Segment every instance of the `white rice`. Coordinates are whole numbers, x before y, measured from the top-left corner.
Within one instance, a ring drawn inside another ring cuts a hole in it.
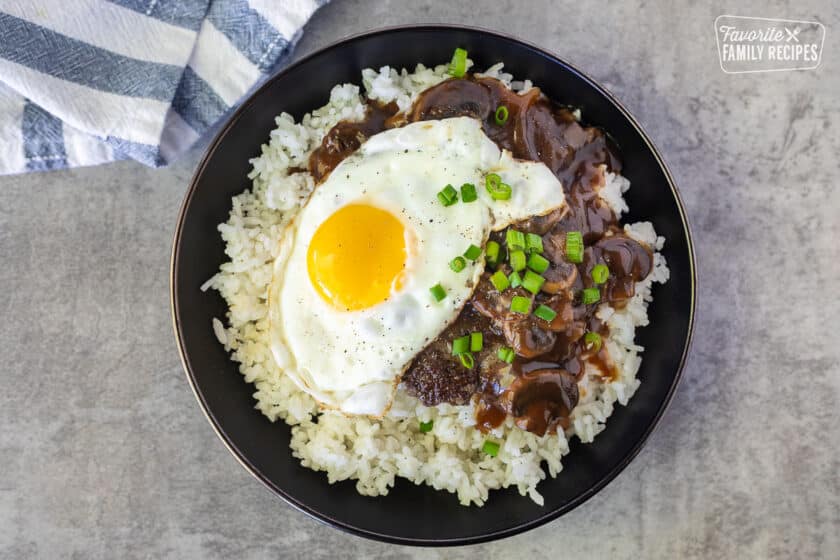
[[[450,406],[426,407],[400,390],[388,417],[378,420],[319,411],[315,402],[275,366],[269,346],[266,298],[282,227],[306,199],[315,185],[309,173],[289,173],[290,168],[306,168],[307,158],[328,130],[341,119],[362,119],[366,110],[358,86],[347,84],[334,86],[328,104],[304,116],[299,124],[285,112],[275,119],[276,125],[260,156],[251,160],[253,188],[234,197],[228,222],[218,225],[229,259],[201,289],[216,288],[228,303],[227,326],[215,318],[212,325],[218,340],[239,364],[246,381],[255,385],[256,408],[272,421],[281,419],[292,427],[291,453],[306,467],[325,472],[330,483],[353,478],[361,495],[386,495],[398,476],[456,494],[461,505],[483,505],[490,490],[513,486],[542,506],[543,500],[536,487],[547,475],[554,477],[562,470],[561,457],[569,452],[569,439],[575,436],[588,444],[601,432],[616,403],[626,405],[640,384],[636,377],[643,348],[634,344],[635,329],[648,323],[647,310],[653,282],[665,282],[670,275],[664,259],[657,251],[652,274],[637,286],[636,295],[623,310],[615,310],[603,303],[597,313],[610,327],[610,337],[605,342],[620,373],[613,381],[603,382],[595,369],[587,370],[581,383],[581,401],[572,414],[572,426],[564,433],[540,437],[516,428],[510,419],[491,434],[502,445],[495,458],[480,451],[488,436],[474,428],[473,406]],[[418,64],[413,73],[386,68],[361,72],[366,96],[385,102],[394,101],[405,111],[421,91],[447,78],[445,65],[430,69]],[[619,216],[628,209],[622,195],[629,187],[629,180],[610,173],[600,194]],[[629,235],[659,251],[665,240],[657,236],[650,222],[624,226]],[[530,81],[515,82],[499,63],[483,74],[498,78],[518,92],[532,88]],[[420,433],[418,422],[434,420],[432,432]]]

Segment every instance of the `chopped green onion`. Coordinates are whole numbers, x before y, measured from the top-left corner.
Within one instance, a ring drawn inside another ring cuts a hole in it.
[[[549,268],[550,262],[545,258],[541,255],[537,253],[532,253],[529,257],[527,263],[528,267],[535,272],[542,274]]]
[[[543,246],[542,237],[536,234],[531,233],[527,233],[525,241],[526,248],[529,252],[536,253],[543,253]]]
[[[472,332],[470,335],[470,352],[477,352],[483,350],[483,334],[480,332]]]
[[[467,58],[467,51],[461,48],[456,48],[450,63],[448,73],[457,78],[463,77],[466,72]]]
[[[486,261],[488,265],[494,266],[499,263],[500,248],[501,248],[498,242],[494,241],[488,241],[485,248],[485,255]]]
[[[425,433],[426,433],[430,432],[433,428],[434,422],[431,420],[427,422],[420,422],[419,427],[420,432]]]
[[[486,176],[485,181],[486,190],[494,200],[507,200],[511,198],[512,191],[511,186],[501,182],[501,177],[497,174],[491,173]]]
[[[600,299],[600,291],[596,286],[591,288],[587,288],[582,291],[582,304],[587,305],[592,304],[598,302]]]
[[[508,229],[506,232],[506,243],[509,250],[525,250],[526,246],[526,240],[525,236],[522,232],[512,229]]]
[[[581,263],[583,260],[583,256],[584,248],[582,235],[580,231],[571,231],[566,233],[566,238],[565,253],[568,261],[574,263]]]
[[[445,206],[450,206],[456,203],[458,199],[458,195],[456,189],[450,184],[443,189],[437,193],[437,197],[440,202]]]
[[[442,301],[446,297],[446,293],[444,289],[440,284],[437,284],[431,288],[430,287],[430,291],[435,300],[438,302]]]
[[[531,301],[528,297],[520,296],[514,296],[511,301],[510,310],[517,313],[526,314],[530,311]]]
[[[515,357],[515,353],[514,350],[508,347],[503,346],[498,349],[497,353],[497,357],[501,360],[509,364],[513,362]]]
[[[507,121],[509,117],[509,111],[507,107],[501,104],[496,110],[494,115],[495,121],[497,125],[504,125]]]
[[[481,254],[481,250],[478,246],[471,244],[468,248],[463,256],[472,261],[477,260]]]
[[[461,198],[464,203],[468,203],[477,200],[477,193],[475,185],[470,183],[466,183],[461,186]]]
[[[482,447],[482,451],[488,455],[492,457],[496,457],[498,453],[500,448],[500,444],[486,439]]]
[[[593,332],[587,332],[584,336],[584,341],[588,349],[598,353],[602,345],[602,340],[601,336],[597,333]]]
[[[522,285],[522,280],[518,272],[514,271],[508,277],[509,282],[511,288],[516,288]]]
[[[469,351],[470,341],[470,336],[466,335],[461,337],[454,339],[452,343],[452,355],[459,355]]]
[[[556,312],[551,308],[545,305],[540,305],[534,310],[534,315],[541,319],[545,320],[546,322],[550,322],[557,316],[557,312]]]
[[[520,250],[515,250],[509,253],[509,260],[511,267],[514,271],[520,271],[526,268],[526,257],[524,251]]]
[[[471,353],[467,352],[458,355],[459,359],[464,367],[468,369],[472,369],[475,364],[474,358]]]
[[[534,295],[538,294],[541,288],[545,282],[545,278],[535,273],[530,270],[526,270],[522,279],[522,286]]]
[[[459,256],[455,258],[450,262],[450,268],[455,272],[461,272],[466,266],[466,261],[463,257]]]
[[[504,271],[499,270],[494,273],[490,278],[490,280],[493,285],[500,293],[509,287],[510,283],[508,279],[503,272]]]
[[[609,276],[609,269],[606,265],[602,264],[597,264],[591,271],[591,276],[593,280],[596,284],[602,284],[606,282]]]

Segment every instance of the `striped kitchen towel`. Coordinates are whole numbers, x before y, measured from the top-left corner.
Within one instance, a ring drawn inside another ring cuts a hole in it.
[[[129,158],[150,166],[164,166],[186,150],[251,88],[288,58],[305,22],[324,0],[0,0],[0,174],[90,165]]]

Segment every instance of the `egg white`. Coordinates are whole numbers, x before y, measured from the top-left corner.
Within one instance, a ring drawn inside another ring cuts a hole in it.
[[[443,120],[419,122],[375,135],[334,169],[328,178],[316,188],[305,206],[289,224],[282,239],[269,292],[269,315],[272,353],[279,368],[323,405],[350,414],[382,415],[387,411],[400,376],[414,357],[454,319],[471,294],[484,268],[483,258],[457,273],[451,270],[448,263],[472,244],[483,246],[490,232],[532,215],[541,215],[565,204],[560,183],[543,163],[517,161],[485,136],[478,121],[464,117]],[[317,228],[336,211],[347,204],[365,204],[386,210],[402,221],[406,231],[407,259],[401,288],[384,301],[369,308],[355,311],[339,310],[316,293],[307,272],[307,248]],[[462,183],[476,184],[479,200],[444,207],[435,196],[448,183],[458,188]],[[484,187],[484,175],[497,172],[514,191],[509,201],[493,201]],[[439,303],[432,298],[429,289],[440,282],[448,296]]]

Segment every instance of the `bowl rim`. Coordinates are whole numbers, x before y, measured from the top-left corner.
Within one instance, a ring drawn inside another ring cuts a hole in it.
[[[170,263],[170,312],[180,360],[192,391],[212,429],[239,464],[270,491],[295,509],[324,524],[351,534],[387,543],[416,546],[458,546],[482,543],[515,535],[538,527],[556,519],[578,507],[599,492],[617,477],[641,451],[669,408],[681,379],[692,344],[695,325],[697,294],[697,274],[696,255],[685,205],[670,171],[661,154],[637,120],[610,91],[573,65],[553,52],[513,35],[471,25],[427,23],[380,27],[343,37],[312,52],[267,77],[261,85],[247,95],[219,129],[205,150],[193,175],[178,212],[172,245]],[[181,313],[177,300],[177,271],[184,218],[206,167],[230,129],[236,124],[252,101],[281,77],[325,52],[360,39],[378,35],[419,30],[446,31],[465,31],[487,35],[521,44],[564,66],[610,101],[640,136],[662,170],[676,203],[687,245],[690,288],[690,305],[687,331],[682,353],[673,380],[664,400],[647,428],[628,454],[594,485],[571,501],[534,519],[502,529],[467,537],[428,539],[396,536],[362,528],[322,513],[290,495],[261,473],[221,428],[198,387],[192,367],[185,351],[181,329]]]

